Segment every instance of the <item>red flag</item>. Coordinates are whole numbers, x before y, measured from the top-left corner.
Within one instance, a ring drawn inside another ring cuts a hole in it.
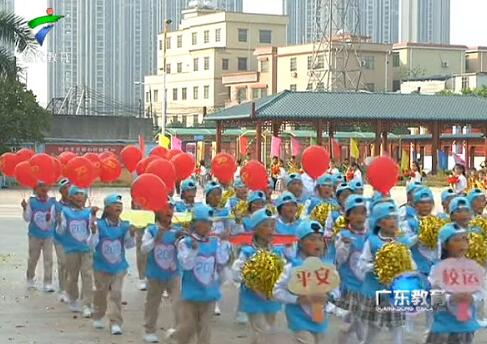
[[[341,149],[338,142],[335,138],[332,138],[332,143],[333,157],[335,160],[339,160],[341,155]]]
[[[248,138],[246,136],[242,136],[239,138],[240,148],[240,155],[244,156],[245,155],[247,154],[248,144]]]
[[[250,245],[252,242],[254,233],[250,232],[246,233],[243,233],[230,236],[229,241],[234,245]],[[272,244],[277,246],[286,245],[292,245],[298,241],[297,237],[293,235],[283,235],[277,234],[273,236]]]

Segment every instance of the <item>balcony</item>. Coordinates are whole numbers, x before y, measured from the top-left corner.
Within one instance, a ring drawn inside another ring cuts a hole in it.
[[[224,74],[222,77],[222,84],[227,85],[236,84],[240,84],[258,82],[259,80],[260,73],[257,71],[244,71],[246,72],[230,73]]]

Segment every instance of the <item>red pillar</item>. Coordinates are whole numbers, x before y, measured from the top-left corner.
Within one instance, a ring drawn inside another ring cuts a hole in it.
[[[262,123],[259,121],[257,121],[256,126],[256,155],[257,160],[262,162]]]
[[[223,125],[221,121],[217,121],[216,126],[216,152],[219,153],[221,152],[222,139],[222,135]]]
[[[328,122],[328,132],[329,138],[328,143],[328,147],[331,159],[334,159],[333,148],[334,129],[334,125],[330,122]]]
[[[323,142],[322,133],[322,125],[321,121],[317,121],[316,125],[317,131],[317,145],[322,146]]]
[[[431,150],[432,160],[432,174],[436,176],[438,169],[438,152],[440,145],[440,127],[438,121],[434,121],[431,126],[432,138]]]
[[[374,150],[374,156],[380,156],[381,144],[382,139],[381,138],[382,128],[382,124],[380,120],[377,120],[375,124],[375,131]]]

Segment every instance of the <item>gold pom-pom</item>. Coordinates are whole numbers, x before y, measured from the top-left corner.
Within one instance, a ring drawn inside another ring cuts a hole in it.
[[[434,216],[430,215],[425,217],[420,218],[420,224],[419,229],[418,240],[421,244],[427,248],[432,249],[436,249],[438,242],[438,235],[440,230],[446,223],[446,221],[440,219]]]
[[[482,266],[485,266],[487,262],[487,241],[482,234],[471,232],[473,233],[469,233],[469,248],[466,257],[470,259],[474,260]]]
[[[259,250],[256,254],[249,259],[244,265],[242,269],[242,281],[246,287],[265,296],[269,299],[271,299],[274,286],[284,269],[284,262],[281,257],[267,250]]]
[[[316,221],[317,221],[323,226],[324,226],[328,217],[330,212],[335,211],[336,207],[329,203],[323,203],[319,205],[315,207],[314,207],[310,215],[310,219]]]
[[[272,215],[276,215],[278,214],[277,209],[276,207],[270,204],[269,203],[266,207],[270,212],[271,210]]]
[[[298,204],[298,206],[296,216],[297,219],[301,218],[303,214],[304,210],[304,204]]]
[[[235,190],[232,188],[234,187],[229,187],[228,189],[223,192],[221,200],[218,206],[220,208],[224,208],[226,205],[229,199],[235,196]]]
[[[348,222],[344,216],[339,216],[335,222],[333,229],[333,236],[336,237],[340,232],[341,231],[347,228],[348,224]]]
[[[248,209],[248,207],[249,205],[247,201],[241,200],[232,210],[232,214],[235,218],[235,220],[237,223],[241,223],[242,219],[249,214]]]
[[[385,285],[389,285],[398,276],[409,271],[413,271],[411,252],[408,247],[397,242],[388,242],[377,252],[374,265],[374,271],[378,278],[379,282]]]
[[[472,227],[481,229],[481,234],[485,237],[483,238],[487,238],[487,218],[486,218],[482,216],[476,216],[475,218],[470,221],[469,226]]]

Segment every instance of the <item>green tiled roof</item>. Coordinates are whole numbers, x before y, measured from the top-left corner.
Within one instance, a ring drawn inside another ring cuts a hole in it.
[[[418,121],[433,120],[466,122],[487,121],[487,100],[481,97],[456,95],[450,96],[411,94],[383,93],[353,92],[298,92],[284,91],[277,94],[262,98],[256,101],[256,118],[266,120],[280,119],[284,120],[301,119],[367,120],[378,119],[389,120]],[[205,120],[224,120],[249,119],[251,115],[251,102],[242,104],[207,115]]]

